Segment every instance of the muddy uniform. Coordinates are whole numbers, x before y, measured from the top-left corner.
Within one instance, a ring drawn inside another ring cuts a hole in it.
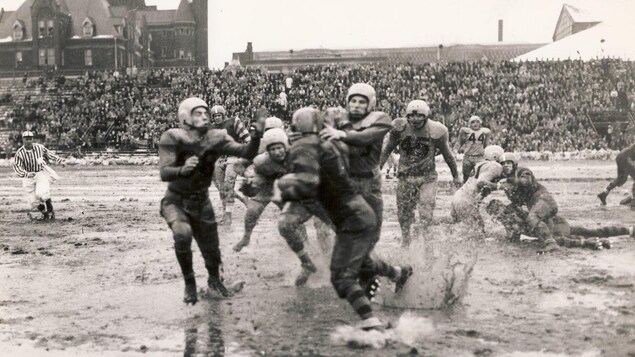
[[[633,235],[633,228],[618,226],[611,226],[596,228],[588,228],[580,226],[571,226],[565,218],[555,215],[549,222],[548,226],[554,238],[562,246],[570,246],[581,247],[588,246],[595,248],[598,243],[605,247],[610,247],[610,241],[607,245],[607,241],[585,240],[585,238],[605,238],[626,235]],[[496,219],[507,224],[505,226],[513,226],[516,230],[520,232],[524,226],[528,218],[528,212],[504,205],[501,201],[496,199],[489,202],[487,208],[488,212]]]
[[[477,224],[482,229],[484,225],[482,217],[479,212],[479,205],[484,196],[481,189],[483,183],[493,183],[502,177],[503,173],[502,167],[498,162],[490,161],[485,161],[476,164],[473,170],[474,173],[452,197],[451,216],[455,222],[465,222]]]
[[[514,212],[517,216],[522,218],[523,224],[519,226],[516,219],[512,219],[508,221],[501,221],[505,227],[512,240],[516,240],[520,238],[520,234],[524,234],[536,236],[544,245],[555,241],[549,227],[553,224],[552,220],[556,215],[558,211],[558,207],[556,202],[553,197],[544,186],[536,182],[535,178],[530,170],[526,168],[518,168],[516,171],[516,177],[512,179],[504,186],[504,190],[511,203],[509,207],[508,213],[513,216]],[[522,186],[518,184],[518,177],[527,172],[532,176],[532,184],[528,186]],[[528,212],[525,219],[521,208],[524,204],[528,207]]]
[[[400,162],[398,175],[397,196],[398,218],[402,230],[409,237],[410,228],[413,220],[415,208],[419,203],[419,213],[421,224],[424,229],[431,223],[435,204],[438,175],[436,171],[435,156],[436,149],[440,150],[454,177],[458,176],[456,165],[448,144],[448,130],[443,124],[429,119],[421,129],[414,129],[404,118],[397,118],[392,124],[396,127],[391,132],[389,141],[382,154],[381,163],[385,162],[389,153],[393,151],[395,147],[399,145]]]
[[[399,165],[399,157],[398,148],[396,148],[388,157],[386,162],[387,168],[386,175],[387,173],[387,178],[390,173],[391,169],[394,171],[395,175],[397,174]],[[385,148],[388,143],[390,139],[390,133],[384,137],[384,138],[382,151],[384,147]]]
[[[247,180],[239,190],[250,199],[247,204],[247,210],[245,214],[245,235],[243,239],[248,241],[252,232],[256,225],[259,218],[266,207],[271,201],[273,194],[273,188],[275,180],[281,177],[288,172],[286,165],[271,159],[268,152],[264,152],[256,157],[253,161],[253,165],[247,170],[246,175]],[[287,222],[290,226],[285,228],[284,232],[290,231],[285,240],[292,242],[298,240],[304,242],[308,238],[304,223],[310,216],[301,222]],[[282,209],[282,204],[275,203],[278,207]],[[321,239],[320,232],[318,229],[318,239]],[[281,220],[285,219],[286,215],[282,214]],[[327,219],[325,214],[322,219]],[[319,228],[316,223],[316,230]]]
[[[375,243],[379,240],[381,227],[383,219],[383,200],[381,188],[381,173],[379,167],[379,161],[384,137],[392,127],[390,117],[384,112],[371,112],[362,119],[354,122],[340,121],[338,129],[346,131],[346,137],[340,140],[349,146],[349,173],[351,181],[355,187],[374,210],[378,228],[376,237],[373,238]]]
[[[490,129],[486,128],[481,128],[476,131],[467,127],[460,128],[459,134],[463,142],[463,153],[464,151],[462,170],[464,182],[468,180],[472,171],[477,163],[484,161],[484,147],[486,146],[486,142],[490,134]]]
[[[159,145],[159,161],[161,180],[169,182],[165,196],[161,202],[161,214],[167,222],[173,233],[177,258],[185,279],[193,278],[192,255],[191,247],[192,237],[196,240],[205,261],[205,265],[211,277],[219,277],[219,267],[221,263],[217,225],[208,190],[211,185],[215,164],[221,155],[237,156],[251,159],[256,155],[260,141],[257,137],[248,144],[238,144],[223,130],[210,130],[199,139],[190,131],[181,128],[169,129],[162,135]],[[187,159],[193,156],[198,157],[199,163],[190,176],[184,177],[181,173],[181,168]]]
[[[604,205],[607,194],[616,187],[622,186],[627,180],[629,176],[635,180],[635,144],[623,150],[618,154],[615,160],[617,165],[617,178],[610,182],[604,191],[600,195]],[[634,181],[632,189],[632,194],[635,198],[635,183]],[[631,208],[635,209],[635,200],[631,200]]]
[[[237,170],[236,165],[244,165],[243,160],[237,157],[221,156],[215,163],[213,182],[219,192],[223,207],[223,213],[228,208],[230,212],[235,201],[234,194],[234,188],[237,176]],[[242,143],[250,143],[250,137],[249,132],[240,119],[236,117],[232,120],[226,120],[222,123],[222,127],[226,132],[235,142]]]
[[[316,134],[305,134],[302,138],[298,139],[292,144],[289,154],[290,170],[291,174],[280,179],[279,184],[283,200],[287,201],[283,210],[283,215],[305,215],[306,206],[293,203],[308,200],[317,200],[336,228],[336,237],[331,260],[331,281],[340,298],[346,298],[362,319],[366,319],[372,316],[370,304],[358,282],[362,271],[383,273],[382,275],[395,277],[398,273],[391,267],[382,262],[371,259],[369,255],[376,240],[378,229],[376,215],[363,197],[358,192],[353,181],[349,178],[346,168],[345,160],[332,142],[321,140]],[[304,249],[303,243],[299,241],[289,245],[296,252]]]

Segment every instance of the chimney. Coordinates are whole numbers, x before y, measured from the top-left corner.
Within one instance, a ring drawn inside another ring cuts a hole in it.
[[[503,42],[503,21],[504,20],[500,19],[498,21],[498,42]]]
[[[246,52],[249,53],[253,52],[253,49],[252,42],[248,42],[247,47],[247,48]]]

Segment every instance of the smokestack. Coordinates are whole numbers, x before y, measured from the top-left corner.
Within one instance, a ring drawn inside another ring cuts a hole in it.
[[[500,19],[498,21],[498,42],[503,42],[503,21],[504,20]]]

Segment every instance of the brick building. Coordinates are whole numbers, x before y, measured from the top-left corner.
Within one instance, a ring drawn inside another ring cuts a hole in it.
[[[42,70],[46,68],[55,68],[64,70],[111,69],[187,66],[207,66],[207,0],[181,0],[177,10],[157,10],[156,6],[147,6],[144,0],[27,0],[15,11],[0,10],[0,74],[12,71]]]

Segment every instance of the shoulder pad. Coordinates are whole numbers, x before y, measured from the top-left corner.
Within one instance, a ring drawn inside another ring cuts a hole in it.
[[[486,134],[490,134],[491,130],[488,128],[482,128],[483,133]]]
[[[397,118],[392,121],[393,129],[395,131],[400,132],[404,131],[408,123],[407,119],[405,118]]]
[[[486,172],[491,173],[497,176],[498,176],[502,175],[503,171],[502,165],[500,163],[492,161],[485,161],[483,165],[482,172]]]
[[[174,145],[181,141],[186,137],[186,134],[184,129],[180,128],[172,128],[163,133],[159,141],[159,145]]]
[[[442,137],[443,135],[447,135],[448,134],[448,130],[446,126],[439,122],[432,120],[428,120],[428,130],[430,135],[432,139],[438,139]]]
[[[379,124],[390,125],[391,120],[389,115],[383,112],[374,111],[370,113],[363,119],[358,122],[352,124],[355,129],[360,129],[369,127],[375,124]]]
[[[462,134],[469,134],[471,130],[470,128],[466,127],[461,127],[459,132]]]

